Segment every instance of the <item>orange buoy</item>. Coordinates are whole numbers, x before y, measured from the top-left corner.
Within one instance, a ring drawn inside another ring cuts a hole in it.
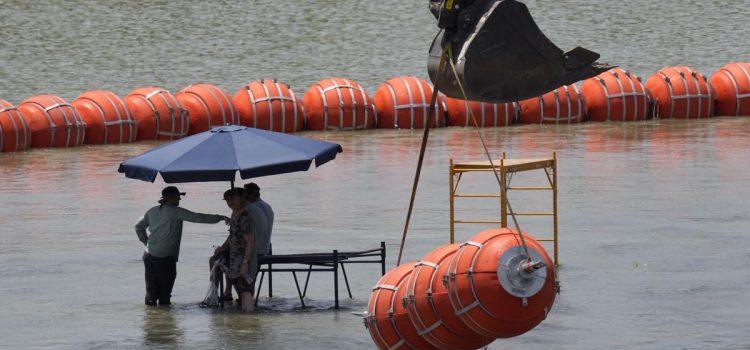
[[[331,78],[318,81],[309,88],[303,97],[303,102],[305,113],[306,126],[308,130],[340,130],[365,129],[372,128],[375,124],[376,119],[375,108],[369,96],[359,83],[343,78]]]
[[[585,106],[585,110],[588,120],[597,121],[629,121],[646,119],[649,111],[649,98],[648,93],[640,78],[620,68],[614,68],[597,76],[584,81],[581,90]]]
[[[31,134],[26,122],[16,107],[7,101],[0,99],[0,152],[14,152],[27,150],[31,144]]]
[[[181,138],[187,135],[189,130],[189,118],[187,112],[176,98],[166,90],[156,87],[145,87],[131,91],[125,98],[126,105],[136,122],[137,128],[137,140],[172,140]]]
[[[402,285],[409,276],[415,265],[414,263],[405,263],[389,271],[378,281],[371,294],[368,305],[368,309],[364,319],[365,325],[374,341],[380,350],[395,349],[418,349],[412,344],[408,343],[403,334],[401,329],[396,327],[393,317],[395,304],[401,302],[395,298],[400,285]]]
[[[441,349],[472,350],[480,348],[492,342],[495,338],[485,337],[473,331],[464,324],[453,311],[442,276],[447,272],[448,263],[459,248],[459,244],[446,244],[430,252],[416,264],[406,283],[406,302],[409,316],[418,333],[427,341],[434,346]]]
[[[711,76],[710,83],[715,92],[715,112],[717,116],[750,116],[750,63],[744,62],[734,62],[724,66]]]
[[[393,78],[380,85],[374,96],[374,101],[378,116],[377,124],[379,128],[422,129],[428,117],[433,86],[424,80],[411,76],[402,76]],[[445,97],[439,93],[434,119],[434,127],[444,126],[446,111]]]
[[[250,82],[237,91],[232,101],[240,116],[240,121],[242,125],[261,129],[288,133],[303,130],[303,119],[304,114],[301,102],[297,99],[295,94],[287,84],[281,83],[274,79],[263,79]]]
[[[191,135],[209,130],[215,127],[233,124],[239,124],[239,116],[232,102],[231,96],[225,91],[213,85],[204,83],[192,84],[178,92],[175,97],[188,112],[189,120],[189,127],[188,134]]]
[[[664,68],[651,76],[646,83],[646,87],[651,93],[654,104],[654,117],[666,119],[676,118],[683,119],[706,118],[712,116],[713,110],[713,97],[712,90],[706,78],[698,72],[689,67],[682,66]]]
[[[81,116],[86,125],[86,134],[84,142],[88,144],[130,143],[136,139],[136,130],[135,121],[126,107],[122,99],[110,91],[97,90],[84,93],[74,100],[71,104]]]
[[[413,266],[409,273],[397,286],[392,307],[392,320],[393,324],[408,345],[415,349],[441,349],[427,341],[423,335],[417,328],[413,321],[407,308],[408,304],[408,296],[407,298],[408,286],[407,284],[413,271]]]
[[[495,228],[478,233],[462,245],[449,262],[446,280],[451,305],[456,315],[472,330],[487,337],[505,338],[520,335],[532,329],[544,319],[554,303],[557,288],[552,262],[539,242],[524,233],[529,256],[525,252],[516,231],[506,228]]]
[[[523,124],[563,124],[578,123],[584,121],[583,106],[583,102],[580,97],[578,88],[574,85],[567,85],[559,88],[538,97],[525,100],[519,102],[520,107],[519,122]]]
[[[72,147],[82,145],[85,138],[86,126],[76,109],[60,97],[53,95],[38,95],[29,98],[20,103],[17,107],[29,128],[31,135],[31,147]]]
[[[447,126],[474,126],[474,122],[470,119],[473,114],[479,127],[497,127],[510,125],[516,121],[517,117],[518,107],[517,103],[504,103],[496,104],[458,99],[446,97],[447,119]]]

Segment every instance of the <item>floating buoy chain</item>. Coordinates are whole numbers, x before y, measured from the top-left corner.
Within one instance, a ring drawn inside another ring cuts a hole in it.
[[[740,115],[740,108],[742,105],[741,99],[750,98],[750,93],[740,93],[740,84],[730,69],[728,65],[721,68],[721,73],[727,76],[732,84],[732,89],[734,92],[735,103],[734,114],[736,115]],[[745,77],[746,81],[750,81],[750,70],[746,65],[748,64],[735,63],[737,64],[733,64],[742,72]]]
[[[653,96],[655,118],[667,118],[662,113],[668,111],[668,118],[682,118],[686,119],[710,117],[714,112],[712,87],[707,78],[691,68],[686,66],[664,68],[653,75],[646,84]]]
[[[627,77],[631,87],[630,92],[626,92],[621,79],[620,78],[620,73],[616,70],[611,70],[610,73],[614,78],[620,91],[617,93],[610,93],[606,83],[605,79],[600,76],[594,77],[600,84],[605,97],[606,107],[606,120],[610,121],[612,99],[619,98],[625,100],[629,97],[633,97],[634,106],[635,110],[634,115],[634,121],[638,114],[638,104],[637,97],[643,95],[643,92],[640,93],[633,82],[633,77],[631,73],[627,71],[622,71],[625,76]],[[625,115],[627,115],[627,104],[622,102],[623,120],[625,120]],[[640,77],[636,77],[636,78],[642,91],[646,91],[643,85]],[[645,105],[648,99],[644,99],[644,111],[647,107]]]
[[[12,129],[14,142],[13,143],[13,151],[25,150],[30,147],[31,140],[29,127],[17,107],[12,105],[8,102],[0,99],[0,115],[6,113]],[[5,129],[0,121],[0,152],[5,151]],[[23,142],[20,142],[20,135],[23,135]]]
[[[70,145],[71,132],[74,127],[76,130],[76,139],[75,144],[80,144],[81,140],[85,137],[85,127],[86,125],[72,106],[63,101],[54,103],[46,107],[37,103],[38,106],[43,110],[44,114],[48,121],[50,126],[50,143],[54,143],[55,135],[58,128],[49,112],[54,109],[61,108],[61,111],[67,134],[66,135],[66,146]],[[64,107],[70,107],[73,111],[72,122],[63,108]],[[81,129],[83,129],[83,135],[81,135]]]
[[[514,211],[507,197],[506,183],[504,184],[500,177],[484,140],[483,136],[472,110],[470,112],[470,116],[474,125],[474,128],[479,138],[494,174],[494,175],[501,190],[501,201],[505,201],[508,209],[508,212],[513,220],[519,237],[527,258],[531,260],[531,257],[519,224]],[[452,51],[450,45],[447,45],[447,51],[448,61],[464,99],[468,100],[467,95],[459,77],[452,59]]]
[[[109,97],[105,96],[107,100],[114,108],[118,119],[114,121],[108,121],[104,110],[98,102],[89,97],[80,97],[75,100],[85,100],[95,106],[102,124],[103,126],[103,139],[106,141],[109,137],[109,130],[108,126],[121,126],[125,124],[129,124],[131,142],[134,135],[132,131],[135,125],[135,121],[131,119],[127,108],[123,105],[124,108],[127,115],[127,119],[123,120],[121,115],[114,102]],[[123,132],[122,127],[120,127],[119,138],[121,144],[123,141]]]
[[[186,135],[189,121],[188,112],[181,105],[167,90],[159,89],[154,89],[154,90],[146,94],[137,93],[138,96],[143,97],[153,112],[155,124],[156,134],[167,136],[171,139],[176,138],[174,137],[180,138]],[[156,96],[159,96],[166,106],[171,120],[171,127],[170,131],[161,131],[160,114],[156,105],[151,99]],[[180,124],[180,130],[178,134],[175,129],[175,116],[179,117]],[[168,95],[172,101],[171,103],[164,95],[164,93]],[[175,108],[179,109],[179,114],[175,114]]]

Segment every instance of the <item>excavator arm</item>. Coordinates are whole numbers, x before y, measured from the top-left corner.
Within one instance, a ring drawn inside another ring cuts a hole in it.
[[[431,46],[428,61],[428,72],[433,83],[439,85],[438,89],[450,97],[465,98],[458,84],[463,85],[467,99],[493,103],[506,103],[538,96],[562,86],[592,77],[613,67],[596,63],[600,55],[581,46],[565,53],[548,39],[535,23],[527,7],[521,2],[514,0],[430,0],[429,8],[437,20],[437,24],[440,29]],[[441,57],[445,51],[451,63],[439,73],[438,68]],[[449,51],[443,49],[450,45]]]

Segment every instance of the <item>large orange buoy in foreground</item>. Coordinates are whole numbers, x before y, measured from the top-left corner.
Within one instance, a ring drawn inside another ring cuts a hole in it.
[[[497,338],[506,338],[523,334],[537,326],[549,313],[559,290],[552,261],[538,241],[524,233],[525,248],[517,231],[506,228],[495,228],[478,233],[461,245],[447,244],[432,251],[417,263],[408,263],[397,267],[386,273],[373,289],[363,321],[379,349],[435,349],[468,350],[483,347]]]
[[[574,85],[564,86],[538,97],[525,100],[519,102],[520,107],[519,122],[523,124],[563,124],[578,123],[584,121],[584,113],[583,102],[580,97],[578,88]]]
[[[414,344],[407,342],[405,336],[413,336],[412,329],[405,329],[410,333],[404,334],[402,329],[398,328],[394,322],[394,308],[396,303],[400,303],[400,300],[396,300],[396,296],[399,286],[402,286],[414,268],[414,263],[405,263],[387,272],[378,282],[374,288],[369,300],[368,309],[364,321],[367,328],[376,344],[381,350],[394,349],[419,349]],[[404,326],[401,322],[399,326]]]
[[[545,319],[554,302],[557,290],[552,261],[538,241],[524,233],[529,255],[523,249],[520,239],[515,230],[507,228],[496,228],[481,232],[472,237],[460,247],[449,263],[447,278],[447,287],[453,309],[456,315],[472,330],[487,337],[505,338],[520,335],[532,329]]]
[[[408,274],[397,286],[393,301],[392,307],[391,318],[394,326],[403,338],[405,342],[415,349],[440,349],[428,342],[421,331],[417,327],[413,321],[407,308],[408,306],[408,281],[411,275],[414,271],[414,265]]]
[[[204,83],[192,84],[178,92],[175,97],[188,112],[189,120],[189,129],[188,134],[192,135],[198,133],[210,130],[215,127],[239,123],[239,116],[235,109],[230,96],[227,92],[213,85]]]
[[[264,79],[250,82],[236,92],[233,98],[233,103],[240,115],[240,124],[251,127],[267,130],[289,133],[303,130],[303,124],[304,114],[302,104],[289,86],[274,79]]]
[[[380,85],[373,98],[378,115],[378,128],[391,128],[422,129],[428,117],[433,86],[424,80],[411,76],[403,76],[393,78]],[[440,93],[437,102],[433,127],[445,126],[445,97]]]
[[[71,104],[78,112],[86,124],[86,131],[85,144],[95,144],[128,143],[136,140],[136,127],[134,118],[131,116],[122,99],[110,91],[104,91],[98,90],[84,93],[74,100]]]
[[[595,121],[630,121],[646,119],[649,111],[649,99],[648,92],[639,78],[631,73],[620,68],[614,68],[584,81],[582,86],[581,93],[585,102],[585,109],[588,120]]]
[[[181,138],[187,135],[189,130],[189,118],[187,112],[176,98],[166,90],[156,87],[145,87],[131,91],[125,98],[125,102],[136,122],[137,128],[137,140],[172,140]]]
[[[750,63],[744,62],[734,62],[724,66],[711,76],[710,83],[715,92],[715,112],[717,116],[750,116]]]
[[[17,108],[7,101],[0,99],[0,152],[14,152],[26,150],[30,147],[31,141],[31,136],[30,131],[25,121]]]
[[[690,67],[682,66],[664,68],[654,74],[647,80],[646,85],[652,96],[655,107],[653,117],[667,119],[673,118],[682,119],[707,118],[713,115],[713,99],[712,90],[705,77]]]
[[[507,126],[513,124],[517,118],[518,107],[516,103],[504,103],[496,104],[474,101],[469,101],[460,99],[446,98],[447,116],[447,126],[474,126],[474,122],[471,119],[472,113],[479,127],[494,127]]]
[[[78,112],[73,107],[60,97],[52,95],[38,95],[29,98],[20,103],[18,107],[31,133],[31,146],[39,148],[50,147],[70,147],[79,146],[84,143],[86,126]]]
[[[446,244],[430,252],[417,263],[406,284],[406,301],[409,316],[416,329],[430,344],[441,349],[471,350],[483,347],[493,341],[493,337],[485,337],[471,330],[460,320],[453,310],[443,279],[447,272],[448,263],[459,248],[459,244]]]
[[[372,128],[375,124],[376,118],[375,109],[369,96],[359,83],[343,78],[331,78],[318,81],[309,88],[303,97],[303,102],[305,113],[306,126],[308,130],[341,130],[364,129]]]

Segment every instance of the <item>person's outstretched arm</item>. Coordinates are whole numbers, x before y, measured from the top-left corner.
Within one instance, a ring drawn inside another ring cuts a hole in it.
[[[196,213],[180,207],[177,207],[176,210],[177,217],[179,220],[191,222],[196,223],[217,223],[223,220],[226,220],[226,217],[221,215],[210,214]]]
[[[146,214],[144,214],[135,225],[135,230],[138,237],[141,242],[145,245],[147,244],[148,240],[148,238],[146,230],[149,225],[149,223],[148,218]]]

